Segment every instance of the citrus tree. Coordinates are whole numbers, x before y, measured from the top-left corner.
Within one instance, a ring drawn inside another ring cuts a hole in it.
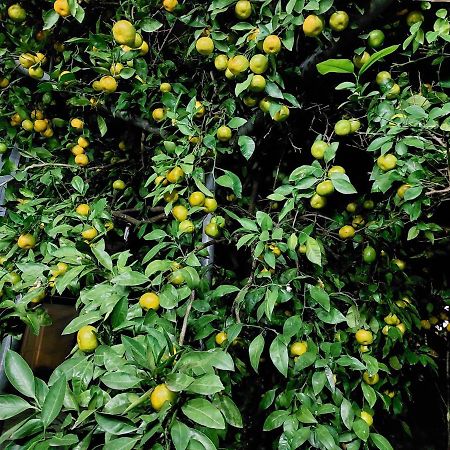
[[[77,343],[68,359],[46,381],[35,377],[20,355],[10,350],[5,361],[6,376],[18,393],[0,396],[0,419],[18,418],[0,439],[5,448],[135,449],[184,449],[248,448],[392,449],[382,426],[406,410],[417,366],[436,368],[436,354],[426,340],[445,331],[447,295],[445,274],[430,276],[433,253],[449,251],[443,209],[449,198],[450,79],[445,71],[449,56],[450,29],[447,11],[425,2],[415,11],[407,3],[382,0],[341,4],[332,0],[185,0],[101,2],[58,0],[51,2],[2,3],[0,106],[2,169],[7,212],[0,225],[2,310],[2,334],[18,333],[17,319],[31,326],[34,331],[49,323],[44,303],[60,298],[76,303],[78,315],[63,332],[77,335]]]

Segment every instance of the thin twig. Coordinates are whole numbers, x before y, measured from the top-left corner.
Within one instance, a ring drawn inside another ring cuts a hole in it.
[[[183,320],[182,328],[180,333],[179,342],[179,346],[182,346],[184,342],[185,337],[187,330],[188,323],[190,312],[192,308],[193,302],[195,298],[195,290],[192,290],[187,306],[185,314]]]

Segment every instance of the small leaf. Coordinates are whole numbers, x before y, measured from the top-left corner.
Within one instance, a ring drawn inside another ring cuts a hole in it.
[[[30,368],[24,359],[19,354],[12,350],[10,350],[6,353],[5,360],[5,372],[7,377],[10,382],[20,393],[29,397],[35,397],[35,381],[34,376]]]
[[[258,372],[258,368],[261,356],[262,353],[264,348],[265,342],[264,338],[262,334],[259,334],[258,336],[253,339],[249,346],[249,356],[251,365],[255,372]]]
[[[219,410],[210,402],[204,399],[196,398],[185,403],[182,407],[183,413],[191,420],[206,427],[216,429],[225,429],[225,422],[223,417]]]
[[[323,75],[330,73],[354,73],[354,65],[352,61],[348,59],[328,59],[328,60],[321,62],[316,65],[318,72]]]
[[[369,427],[367,423],[362,419],[359,418],[354,421],[353,426],[353,430],[358,437],[359,438],[364,441],[368,440],[369,434]]]
[[[254,152],[255,148],[255,143],[254,141],[251,137],[242,135],[243,136],[239,136],[238,143],[239,146],[242,154],[247,160],[250,159]]]
[[[379,434],[373,433],[370,434],[370,439],[379,450],[393,450],[393,447],[385,437]]]
[[[270,356],[272,361],[277,369],[286,377],[288,369],[288,353],[287,346],[283,339],[282,335],[278,335],[272,342],[269,349]]]

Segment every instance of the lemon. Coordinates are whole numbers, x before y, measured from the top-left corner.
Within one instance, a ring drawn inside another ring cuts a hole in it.
[[[81,204],[76,207],[76,213],[82,216],[88,216],[90,212],[90,206],[87,204]]]
[[[269,35],[264,39],[263,44],[263,49],[265,53],[270,54],[276,54],[280,52],[281,48],[281,41],[279,37],[275,35]]]
[[[387,83],[390,79],[391,81],[391,75],[389,72],[385,71],[382,71],[378,73],[376,77],[376,82],[379,86],[380,85]]]
[[[227,333],[223,331],[222,331],[218,333],[217,333],[215,337],[215,341],[217,345],[222,345],[227,339]]]
[[[341,239],[348,239],[354,237],[355,233],[355,229],[350,225],[345,225],[339,229],[339,235]]]
[[[175,167],[169,171],[166,177],[169,182],[172,183],[176,183],[180,182],[183,178],[184,176],[184,172],[182,168],[178,166]]]
[[[267,98],[263,98],[259,103],[259,106],[261,110],[265,113],[268,113],[271,105],[271,101]]]
[[[97,332],[96,328],[90,325],[81,327],[77,334],[77,341],[78,347],[81,351],[86,352],[90,352],[94,350],[98,347]]]
[[[213,52],[214,48],[214,44],[213,40],[209,37],[200,37],[196,42],[196,49],[198,53],[204,56],[208,56],[209,55]]]
[[[201,102],[197,100],[195,103],[196,112],[195,115],[196,118],[199,119],[203,117],[206,111],[205,108]]]
[[[161,108],[157,108],[152,111],[152,117],[156,122],[160,122],[164,120],[166,117],[166,111],[164,108],[160,107]]]
[[[373,336],[372,332],[367,330],[361,329],[359,329],[355,334],[355,338],[358,343],[362,345],[369,345],[373,343]]]
[[[24,130],[29,131],[33,131],[34,128],[33,123],[31,120],[27,119],[25,119],[22,123],[21,125]]]
[[[75,156],[75,163],[79,166],[83,167],[89,164],[89,159],[87,155],[85,154],[80,154]]]
[[[98,235],[98,231],[93,227],[90,227],[82,232],[82,237],[87,240],[89,241],[94,239]]]
[[[332,166],[328,171],[328,176],[330,176],[330,178],[333,173],[340,173],[344,174],[346,173],[345,168],[341,167],[343,166],[336,165],[334,166]]]
[[[17,244],[19,248],[28,250],[29,249],[33,249],[36,244],[36,240],[35,238],[32,234],[28,233],[26,234],[20,235],[17,241]]]
[[[85,152],[85,149],[82,147],[78,145],[76,145],[71,148],[71,153],[75,156],[82,154]]]
[[[210,213],[214,212],[217,208],[218,206],[217,202],[215,198],[205,198],[204,203],[204,210],[209,213]]]
[[[299,341],[291,344],[289,349],[291,357],[300,356],[307,352],[308,348],[307,342],[303,341]]]
[[[235,8],[235,15],[238,19],[243,20],[249,18],[252,12],[252,7],[250,1],[246,0],[240,0],[236,3]]]
[[[410,12],[409,13],[406,18],[406,22],[409,27],[410,25],[410,27],[416,23],[425,21],[424,20],[424,16],[422,12],[420,11],[415,10]]]
[[[68,1],[69,0],[56,0],[53,7],[56,13],[60,15],[62,17],[67,17],[71,14],[70,11],[70,7]]]
[[[285,105],[282,105],[280,110],[279,110],[274,114],[273,119],[273,120],[277,122],[281,122],[286,121],[290,114],[289,108]]]
[[[42,68],[39,66],[35,67],[31,67],[28,69],[28,73],[30,77],[36,79],[40,79],[44,76],[44,72]]]
[[[317,16],[313,14],[306,16],[304,23],[303,24],[303,31],[305,35],[305,36],[312,37],[316,37],[322,33],[323,27],[323,21]]]
[[[349,18],[348,14],[344,11],[335,11],[331,16],[329,20],[330,27],[335,31],[341,31],[345,30],[348,26],[349,22]]]
[[[227,126],[224,125],[219,127],[216,134],[219,141],[222,142],[227,142],[231,139],[232,135],[232,129]]]
[[[365,52],[361,55],[355,55],[353,59],[354,64],[357,68],[361,68],[365,63],[369,61],[370,57],[370,54],[367,52]]]
[[[365,411],[361,411],[360,415],[361,419],[365,421],[369,427],[372,426],[373,422],[373,416],[367,412]]]
[[[165,383],[156,386],[152,392],[150,398],[151,405],[157,412],[163,407],[166,402],[171,403],[175,401],[176,397],[176,393],[170,390]]]
[[[351,124],[349,120],[343,119],[338,121],[335,125],[334,130],[337,136],[343,136],[347,135],[351,133]]]
[[[169,92],[171,92],[172,88],[171,84],[167,82],[165,82],[160,84],[160,92],[164,93]]]
[[[155,311],[159,309],[160,303],[159,296],[156,294],[152,292],[147,292],[142,295],[139,300],[139,304],[142,309],[146,311],[150,309],[155,310]]]
[[[206,199],[204,194],[203,193],[199,191],[194,191],[189,197],[189,204],[194,207],[197,206],[203,206],[205,202]]]
[[[374,30],[369,33],[368,40],[368,45],[372,48],[378,48],[383,44],[385,37],[383,31],[379,30]]]
[[[131,47],[133,46],[136,38],[136,32],[135,28],[132,23],[126,20],[120,20],[114,24],[112,28],[112,32],[114,40],[119,44],[123,45],[127,45]]]
[[[8,17],[12,20],[16,22],[23,22],[26,18],[26,12],[24,8],[23,8],[18,4],[14,4],[10,6],[9,6],[7,11]]]
[[[249,67],[249,62],[247,58],[243,55],[236,55],[229,60],[228,65],[228,69],[236,76],[246,71]]]
[[[385,95],[386,95],[386,98],[390,100],[393,99],[397,98],[401,91],[401,89],[400,87],[396,82],[389,90]]]
[[[172,214],[177,221],[182,222],[186,220],[188,216],[188,211],[186,207],[182,205],[175,205],[172,210]]]
[[[333,184],[331,180],[325,180],[321,182],[316,186],[316,192],[318,195],[325,196],[331,195],[334,191],[335,190]]]
[[[311,153],[314,158],[319,159],[323,159],[325,151],[327,150],[329,146],[325,141],[321,140],[317,140],[312,144],[311,149]]]
[[[118,190],[124,190],[125,188],[125,182],[119,179],[117,180],[115,180],[112,185],[113,189]]]
[[[387,154],[379,156],[377,160],[377,165],[380,169],[384,171],[388,171],[394,169],[397,165],[397,159],[395,155],[387,153]]]
[[[220,230],[216,222],[211,222],[206,225],[204,230],[206,235],[207,235],[212,238],[215,238],[219,236],[220,232]]]
[[[258,99],[254,97],[249,95],[250,96],[246,96],[243,98],[243,102],[246,106],[250,107],[253,107],[257,105],[258,101]]]
[[[180,233],[187,233],[189,234],[194,233],[195,229],[195,227],[192,221],[188,220],[184,220],[180,222],[178,229]]]
[[[175,202],[177,201],[179,196],[177,191],[175,190],[171,192],[166,192],[163,197],[164,199],[167,203],[171,202]]]
[[[118,84],[116,80],[111,76],[103,76],[99,81],[99,88],[105,92],[110,93],[111,93],[115,92],[118,86]]]
[[[249,88],[251,92],[261,92],[265,90],[266,84],[266,80],[263,75],[259,75],[257,74],[252,77]]]
[[[374,385],[378,382],[380,378],[378,374],[379,373],[377,373],[372,376],[371,377],[367,371],[365,373],[364,371],[363,378],[364,382],[369,385]]]
[[[215,57],[214,64],[215,68],[220,71],[226,71],[226,70],[228,66],[228,58],[226,55],[222,54],[219,55]]]
[[[321,209],[325,207],[327,202],[327,199],[324,197],[319,195],[319,194],[316,193],[311,197],[310,202],[310,206],[314,209]]]
[[[411,189],[411,185],[407,184],[402,184],[397,190],[397,194],[399,198],[403,199],[406,192],[410,187]]]
[[[267,71],[269,62],[268,63],[268,59],[265,55],[261,54],[256,54],[250,59],[249,66],[251,71],[256,74],[262,74]]]
[[[28,69],[29,68],[35,64],[36,64],[36,62],[35,58],[32,54],[28,53],[24,53],[19,56],[19,62],[23,67]]]

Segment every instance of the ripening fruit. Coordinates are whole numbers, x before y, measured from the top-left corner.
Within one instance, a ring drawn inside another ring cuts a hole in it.
[[[333,173],[340,173],[344,174],[346,173],[345,168],[341,167],[343,166],[335,165],[337,166],[332,166],[328,171],[328,176],[330,176],[330,178]]]
[[[373,423],[373,416],[367,412],[365,411],[361,411],[360,415],[361,419],[365,421],[369,427],[371,427]]]
[[[28,53],[24,53],[19,56],[19,62],[22,66],[23,67],[28,69],[29,68],[35,64],[36,64],[36,62],[35,58],[32,54]]]
[[[342,227],[341,227],[339,231],[339,237],[342,239],[348,239],[353,238],[355,234],[355,229],[352,227],[354,226],[346,225]]]
[[[206,225],[204,230],[206,235],[212,238],[215,238],[219,236],[220,234],[220,230],[217,223],[215,222],[211,222]]]
[[[184,172],[182,168],[178,166],[176,166],[171,170],[167,173],[166,177],[169,182],[174,184],[179,182],[183,179],[184,175]]]
[[[311,149],[311,153],[314,158],[318,159],[322,159],[324,158],[324,154],[327,149],[329,146],[325,141],[321,140],[317,140],[312,144]]]
[[[215,68],[220,71],[224,71],[227,69],[228,65],[228,58],[225,54],[221,54],[215,57],[214,64]]]
[[[251,71],[255,74],[262,74],[267,71],[269,62],[267,56],[266,56],[262,54],[256,54],[250,59],[249,66]]]
[[[0,154],[4,154],[7,150],[7,148],[6,144],[2,143],[0,143]]]
[[[96,328],[91,325],[86,325],[79,330],[77,334],[77,342],[79,350],[86,352],[90,352],[94,350],[98,347],[97,332]]]
[[[120,20],[113,25],[112,30],[113,37],[116,42],[121,45],[127,45],[131,47],[133,46],[136,38],[136,31],[134,26],[129,21],[125,20]]]
[[[22,123],[21,125],[24,130],[27,131],[33,131],[34,128],[33,123],[30,119],[25,119]]]
[[[186,220],[188,216],[188,211],[186,207],[182,205],[175,205],[172,210],[172,214],[174,217],[178,222],[182,222]]]
[[[98,82],[98,88],[103,91],[107,93],[112,93],[116,91],[118,86],[118,84],[114,77],[107,75],[109,76],[103,76]]]
[[[42,132],[46,130],[48,126],[48,122],[44,119],[39,119],[34,121],[34,130],[37,132]]]
[[[387,153],[378,157],[377,161],[377,165],[380,169],[384,171],[388,171],[394,169],[397,165],[397,159],[395,155]]]
[[[176,397],[176,393],[170,390],[165,383],[156,386],[152,392],[150,396],[151,407],[152,406],[154,410],[159,411],[163,407],[166,402],[171,403],[175,401]]]
[[[161,107],[162,108],[157,108],[152,111],[152,117],[156,122],[160,122],[164,120],[166,117],[166,111],[165,109]]]
[[[204,209],[207,213],[211,213],[215,211],[216,210],[218,206],[217,202],[215,198],[205,198],[204,203]]]
[[[89,145],[89,141],[84,137],[82,136],[78,138],[77,143],[77,144],[83,148],[87,148]]]
[[[429,320],[423,319],[420,322],[421,328],[425,329],[426,330],[430,330],[431,328],[431,322],[430,324]]]
[[[407,15],[406,20],[407,25],[411,27],[413,25],[416,23],[425,21],[424,20],[424,16],[422,12],[417,10],[413,11],[412,11]]]
[[[351,133],[351,125],[350,121],[345,119],[340,119],[335,125],[334,130],[337,136],[345,136]]]
[[[387,99],[393,99],[397,98],[401,91],[400,87],[396,82],[391,88],[385,95]]]
[[[87,204],[81,204],[76,207],[76,213],[82,216],[88,216],[90,212],[90,206]]]
[[[306,37],[316,37],[320,35],[323,30],[324,24],[323,26],[323,22],[321,18],[313,14],[306,16],[304,23],[303,24],[303,31]]]
[[[180,222],[178,229],[180,233],[186,233],[190,234],[194,232],[195,231],[195,227],[192,221],[188,220],[184,220]]]
[[[265,53],[270,54],[276,54],[280,52],[281,48],[281,41],[279,37],[275,35],[269,35],[264,39],[263,44],[263,49]]]
[[[358,343],[362,345],[369,345],[373,343],[373,334],[370,330],[359,329],[355,334],[355,338]]]
[[[98,235],[98,231],[93,227],[91,227],[85,230],[81,233],[83,238],[89,241],[94,239]]]
[[[405,270],[406,266],[406,262],[400,259],[397,258],[392,261],[398,268],[398,269],[402,271]]]
[[[83,153],[75,156],[75,162],[78,166],[83,167],[89,164],[89,159],[87,155]]]
[[[360,345],[360,349],[359,347],[361,353],[366,353],[370,351],[370,347],[366,345]]]
[[[217,333],[215,337],[215,341],[217,345],[222,345],[227,339],[227,333],[223,331],[222,331],[218,333]]]
[[[184,283],[185,280],[182,272],[180,271],[182,270],[175,270],[170,276],[169,280],[172,285],[177,286],[178,286]]]
[[[274,114],[273,119],[276,122],[283,122],[288,119],[288,118],[290,114],[289,108],[285,105],[282,105],[280,109]]]
[[[369,47],[374,48],[374,49],[378,48],[383,44],[385,37],[383,31],[377,29],[370,32],[367,40]]]
[[[316,193],[311,197],[310,202],[310,206],[314,209],[321,209],[325,207],[327,202],[327,201],[326,197],[324,197]]]
[[[169,12],[173,12],[178,4],[178,0],[163,0],[163,6],[165,10]]]
[[[266,79],[261,75],[257,74],[252,77],[249,87],[250,92],[263,92],[266,86]],[[255,103],[256,105],[256,101],[255,99]]]
[[[406,332],[406,327],[404,323],[400,323],[396,325],[396,328],[400,331],[402,335]]]
[[[370,54],[367,52],[365,52],[361,55],[355,55],[353,58],[354,65],[358,68],[361,68],[364,64],[368,62],[370,58]]]
[[[264,113],[268,113],[271,105],[271,101],[267,98],[264,98],[260,100],[259,105],[260,108]]]
[[[231,139],[232,135],[232,130],[228,126],[222,125],[224,126],[220,126],[217,131],[217,137],[220,142],[227,142]]]
[[[235,76],[239,75],[244,72],[249,68],[249,62],[247,58],[243,55],[235,55],[235,56],[231,58],[228,62],[228,68]]]
[[[30,77],[36,79],[40,79],[43,77],[44,73],[43,69],[39,66],[35,67],[31,67],[28,69],[28,73]]]
[[[112,185],[113,189],[118,190],[123,190],[125,189],[125,185],[124,181],[120,180],[115,180]]]
[[[71,14],[70,11],[70,7],[68,1],[69,0],[56,0],[53,7],[56,13],[60,15],[62,17],[67,17]]]
[[[159,309],[160,303],[159,296],[156,294],[152,292],[147,292],[142,295],[139,300],[139,304],[142,309],[146,311],[150,309],[155,310],[155,311]]]
[[[36,240],[35,238],[32,234],[28,233],[26,234],[20,235],[17,241],[17,244],[19,248],[28,250],[29,249],[33,249],[36,244]]]
[[[391,75],[389,72],[385,71],[382,71],[378,73],[375,80],[377,84],[381,86],[382,85],[386,83],[390,80],[391,80]]]
[[[10,6],[9,7],[7,11],[8,17],[12,20],[16,22],[23,22],[26,18],[26,12],[24,8],[18,4],[14,4]]]
[[[384,322],[388,325],[398,325],[400,322],[400,320],[396,314],[389,313],[384,319]]]
[[[205,108],[201,102],[197,100],[195,103],[196,113],[195,112],[195,117],[198,119],[202,118],[205,114],[206,111]]]
[[[345,30],[348,26],[349,22],[349,18],[348,14],[344,11],[335,11],[331,16],[329,20],[329,24],[331,28],[335,31],[341,31]]]
[[[164,93],[169,92],[173,89],[172,88],[171,84],[167,82],[164,82],[160,84],[160,92]]]
[[[363,208],[367,210],[370,210],[374,209],[375,204],[373,200],[369,199],[368,199],[363,202]]]
[[[213,52],[214,48],[214,44],[213,40],[209,37],[201,37],[197,40],[196,45],[196,49],[198,53],[204,56],[208,56],[209,55]]]
[[[58,262],[55,269],[54,268],[51,272],[54,277],[59,277],[57,276],[63,275],[67,272],[69,268],[68,264],[67,264],[63,262]]]
[[[308,350],[308,345],[306,341],[296,341],[290,345],[289,352],[290,350],[290,355],[293,357],[300,356],[307,352]]]
[[[363,378],[364,382],[369,385],[374,385],[378,382],[380,378],[378,374],[379,373],[377,373],[372,376],[371,377],[367,371],[365,373],[364,371]]]
[[[178,200],[179,196],[177,191],[175,190],[171,191],[173,192],[166,192],[163,197],[164,199],[167,203],[171,202],[175,202]]]
[[[205,196],[202,192],[198,191],[194,191],[189,197],[189,204],[194,207],[197,206],[203,206],[205,202]]]
[[[70,124],[72,127],[79,130],[83,129],[84,125],[84,122],[80,119],[76,118],[72,118],[74,119],[71,119]]]
[[[350,119],[349,121],[350,123],[351,133],[353,133],[359,130],[360,126],[361,126],[361,122],[357,119]]]
[[[364,248],[363,253],[363,261],[369,264],[373,263],[376,260],[377,256],[376,250],[372,247],[370,246],[368,246]]]
[[[397,194],[399,198],[403,199],[405,194],[407,190],[411,188],[411,185],[407,184],[402,184],[397,190]]]
[[[334,191],[335,189],[331,180],[325,180],[321,182],[316,186],[316,193],[321,196],[326,196],[331,195]]]
[[[252,7],[250,1],[246,0],[240,0],[236,3],[235,8],[235,15],[238,19],[243,20],[247,19],[251,15],[252,11]]]
[[[354,217],[352,221],[352,226],[356,229],[361,227],[364,225],[365,221],[363,217],[364,216],[358,215]]]

